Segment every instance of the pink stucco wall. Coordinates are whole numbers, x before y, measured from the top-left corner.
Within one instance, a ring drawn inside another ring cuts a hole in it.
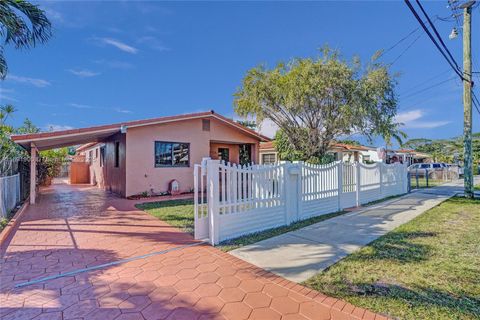
[[[162,124],[152,125],[133,128],[129,127],[126,134],[126,196],[152,191],[156,193],[167,191],[169,182],[173,179],[179,180],[181,191],[190,191],[193,187],[193,166],[200,163],[202,158],[210,156],[210,143],[241,144],[245,143],[252,144],[252,159],[258,164],[258,143],[257,139],[216,119],[210,119],[210,131],[204,131],[202,127],[202,119],[192,119]],[[154,164],[154,141],[177,142],[190,143],[190,167],[170,167],[156,168]]]
[[[90,148],[85,150],[86,160],[90,164],[89,167],[90,183],[97,186],[102,189],[105,187],[104,174],[104,167],[101,166],[100,157],[100,143]]]

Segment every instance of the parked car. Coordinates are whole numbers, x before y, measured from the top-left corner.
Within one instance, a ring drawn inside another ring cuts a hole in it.
[[[425,173],[428,172],[429,176],[433,175],[435,171],[442,171],[445,167],[446,169],[446,164],[442,163],[418,163],[412,165],[408,167],[409,173],[413,176],[417,175],[423,177],[427,174]]]

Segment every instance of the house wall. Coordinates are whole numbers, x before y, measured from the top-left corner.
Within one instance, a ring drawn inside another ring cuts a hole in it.
[[[100,154],[100,148],[105,145],[103,143],[95,145],[91,148],[85,150],[85,154],[87,157],[86,161],[89,163],[90,184],[98,186],[100,188],[105,189],[105,169],[106,171],[105,165],[101,167]],[[89,155],[90,151],[92,151],[92,157],[90,160]]]
[[[228,148],[229,150],[229,160],[227,161],[234,163],[239,163],[239,145],[234,144],[216,143],[211,143],[210,146],[210,157],[214,160],[220,159],[218,155],[218,149],[221,148]]]
[[[383,162],[383,160],[379,158],[378,153],[376,150],[370,150],[366,151],[361,151],[361,154],[369,156],[370,160],[370,161],[379,162]]]
[[[218,144],[238,144],[247,143],[252,144],[252,159],[258,164],[258,140],[253,137],[218,120],[210,118],[210,131],[204,131],[202,125],[202,119],[195,119],[131,128],[127,128],[126,139],[127,148],[126,159],[127,168],[126,175],[126,197],[144,192],[151,192],[158,193],[167,191],[169,182],[174,178],[179,181],[181,191],[190,191],[193,187],[193,165],[201,163],[202,158],[210,156],[210,146],[212,142]],[[190,143],[189,167],[155,167],[154,158],[154,141],[177,142]]]

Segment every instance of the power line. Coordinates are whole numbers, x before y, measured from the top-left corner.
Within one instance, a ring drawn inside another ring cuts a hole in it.
[[[405,36],[399,40],[393,45],[384,51],[380,54],[380,57],[384,55],[396,47],[401,43],[407,39],[415,33],[421,28],[419,27],[418,27],[414,29]]]
[[[461,71],[460,67],[459,66],[455,60],[451,53],[445,44],[438,31],[427,13],[424,9],[419,0],[416,0],[417,4],[426,18],[432,29],[440,42],[442,46],[445,50],[457,68],[457,70]]]
[[[413,46],[420,38],[422,34],[421,34],[413,40],[396,58],[388,65],[391,66],[397,61]]]
[[[424,23],[414,8],[409,1],[410,0],[404,0],[407,5],[423,29],[445,59],[458,76],[463,80],[466,81],[466,80],[463,76],[450,60],[433,36]]]
[[[456,79],[456,76],[450,78],[437,83],[420,90],[419,90],[407,95],[408,96],[399,96],[403,99],[406,99],[416,95],[420,93],[422,93],[426,91],[439,86],[443,84],[452,80]]]
[[[420,87],[424,85],[424,84],[436,79],[445,74],[450,72],[450,68],[449,68],[444,71],[429,78],[419,83],[418,83],[414,86],[409,87],[408,89],[401,94],[399,95],[405,95],[410,93],[414,90],[416,90]]]
[[[473,102],[474,105],[478,113],[480,114],[480,102],[475,93],[476,92],[472,90]]]

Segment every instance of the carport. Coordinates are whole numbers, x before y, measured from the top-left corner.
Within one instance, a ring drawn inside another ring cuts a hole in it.
[[[83,144],[90,142],[100,142],[113,135],[126,130],[126,128],[121,124],[110,124],[112,125],[107,125],[76,129],[66,130],[51,132],[46,132],[30,134],[14,135],[11,138],[13,141],[21,146],[30,153],[30,204],[35,204],[36,198],[36,176],[38,157],[38,152],[40,151]]]

